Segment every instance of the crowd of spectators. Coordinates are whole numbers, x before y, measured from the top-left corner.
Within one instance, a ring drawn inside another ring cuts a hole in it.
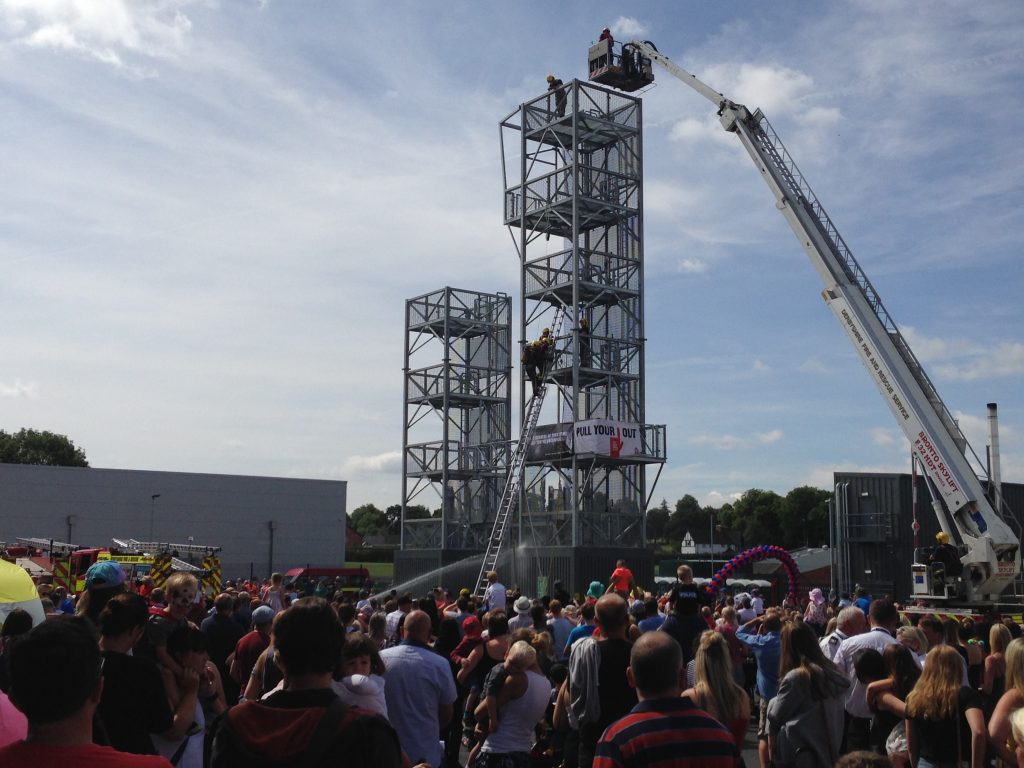
[[[1018,765],[1024,754],[1024,640],[1017,624],[991,615],[983,621],[902,610],[889,599],[808,592],[800,604],[771,605],[757,592],[710,596],[684,564],[667,594],[644,590],[621,560],[605,584],[596,580],[574,595],[556,581],[549,595],[533,597],[505,587],[493,571],[480,595],[437,588],[425,595],[342,592],[330,579],[286,586],[278,573],[262,584],[239,579],[210,600],[192,575],[176,572],[158,590],[145,583],[130,591],[116,562],[99,562],[88,571],[85,591],[76,598],[42,585],[49,618],[37,627],[22,610],[8,614],[0,631],[0,765],[217,768],[302,765],[509,768],[614,768],[630,766],[740,766],[746,743],[754,742],[759,766],[960,766]]]

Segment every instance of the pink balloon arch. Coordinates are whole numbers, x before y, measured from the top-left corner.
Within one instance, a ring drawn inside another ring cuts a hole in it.
[[[708,592],[715,597],[726,585],[726,580],[731,577],[738,568],[765,559],[775,559],[781,562],[787,574],[789,584],[788,597],[792,603],[799,604],[799,582],[800,572],[794,560],[784,548],[773,545],[760,545],[747,550],[731,558],[712,578],[706,587]]]

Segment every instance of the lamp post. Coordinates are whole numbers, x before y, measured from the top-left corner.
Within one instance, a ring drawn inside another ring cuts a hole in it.
[[[273,571],[274,549],[274,534],[276,527],[276,523],[273,519],[268,522],[269,541],[268,564],[268,573],[267,571],[268,578]]]
[[[714,551],[714,511],[709,509],[710,548],[710,557],[711,571],[708,578],[713,578],[715,573],[714,566],[715,566]]]
[[[161,497],[161,494],[157,493],[151,495],[151,511],[149,525],[149,541],[152,543],[154,535],[155,500]]]

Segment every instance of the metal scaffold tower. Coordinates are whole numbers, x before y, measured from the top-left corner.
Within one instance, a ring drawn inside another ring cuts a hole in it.
[[[411,572],[428,563],[440,563],[441,552],[479,552],[485,549],[508,472],[511,429],[511,299],[502,293],[490,294],[447,287],[406,301],[404,375],[403,482],[401,533],[402,551],[411,553]],[[416,564],[416,550],[425,556]],[[423,507],[433,516],[421,516]]]
[[[556,340],[554,359],[545,373],[548,394],[531,445],[527,446],[516,537],[535,552],[519,581],[531,583],[529,576],[569,579],[578,586],[591,575],[584,549],[603,559],[593,567],[605,578],[608,550],[643,550],[646,546],[644,518],[649,499],[647,465],[662,466],[665,459],[665,426],[645,424],[642,199],[643,176],[641,101],[631,96],[576,80],[524,104],[501,122],[504,187],[504,220],[515,241],[521,266],[521,343],[536,339],[547,326]],[[523,381],[522,412],[526,414],[530,388]],[[555,328],[551,318],[564,311],[565,323]]]

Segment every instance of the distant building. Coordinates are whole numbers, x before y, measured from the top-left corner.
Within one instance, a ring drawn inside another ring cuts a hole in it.
[[[346,552],[346,481],[149,471],[0,464],[0,541],[13,542],[18,537],[46,538],[87,546],[109,546],[112,538],[208,545],[221,547],[222,574],[225,579],[253,575],[265,577],[271,572],[306,565],[320,566],[343,565]]]

